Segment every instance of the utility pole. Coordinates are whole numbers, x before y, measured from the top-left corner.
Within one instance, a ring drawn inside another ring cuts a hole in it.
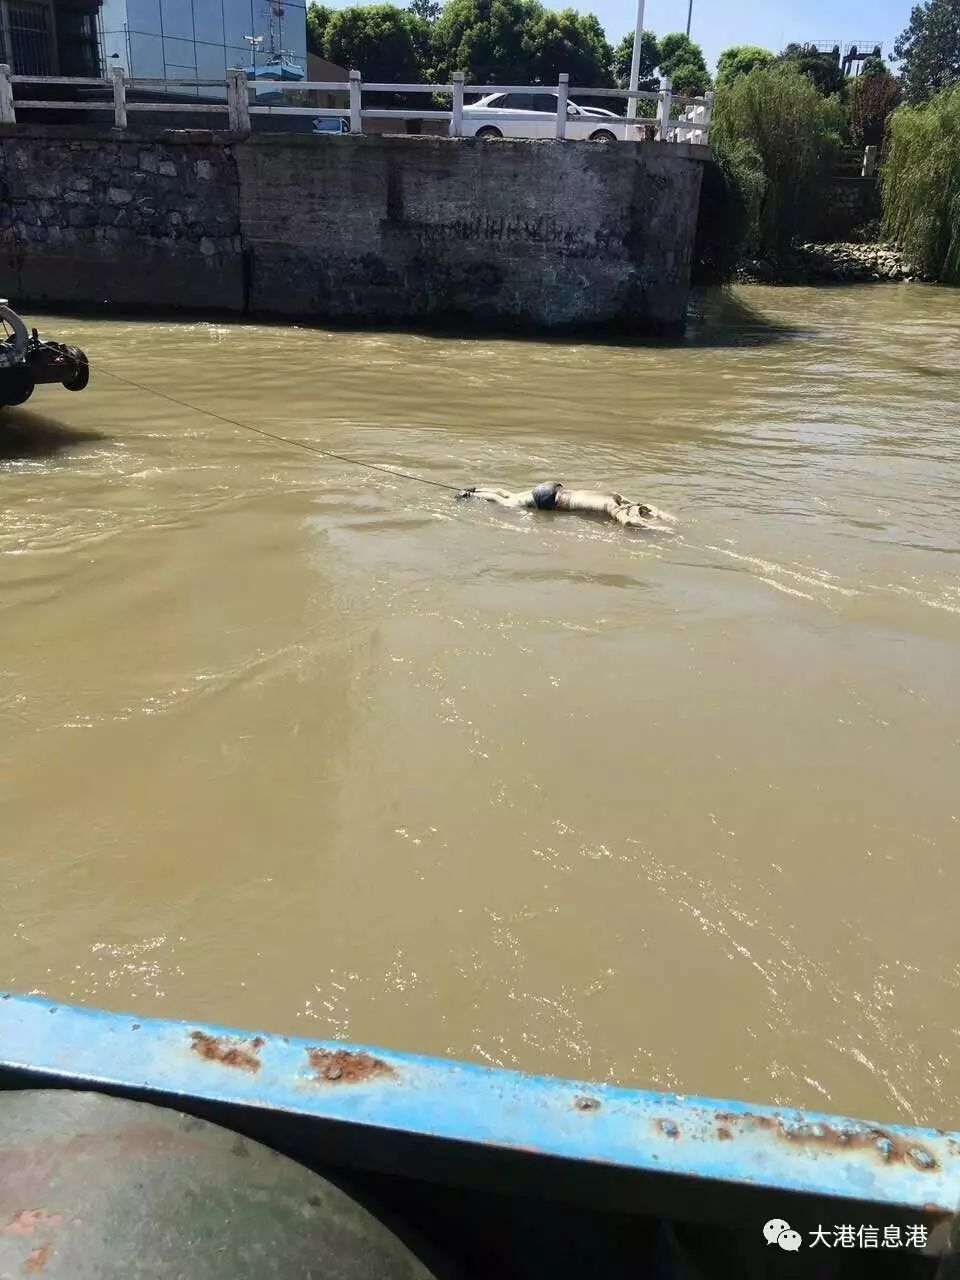
[[[686,27],[686,34],[689,39],[690,35],[692,14],[692,8],[693,0],[688,0],[688,11]]]
[[[629,84],[629,90],[636,91],[638,87],[644,11],[644,0],[638,0],[635,33]],[[637,98],[628,98],[626,115],[629,120],[637,117]]]

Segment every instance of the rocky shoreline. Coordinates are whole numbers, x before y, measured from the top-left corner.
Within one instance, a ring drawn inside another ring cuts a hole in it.
[[[807,243],[799,245],[793,252],[778,259],[746,259],[738,266],[737,279],[743,283],[804,284],[823,282],[847,282],[906,281],[927,279],[924,275],[905,261],[902,253],[896,246],[883,243]]]

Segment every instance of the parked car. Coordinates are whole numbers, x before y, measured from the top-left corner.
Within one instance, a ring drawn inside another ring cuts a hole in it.
[[[554,138],[559,97],[554,93],[499,92],[489,94],[475,102],[463,107],[462,135],[483,138]],[[638,139],[644,137],[644,125],[651,122],[640,119],[629,121],[611,111],[601,108],[583,106],[568,100],[566,138],[607,142]]]
[[[351,132],[348,121],[342,117],[318,117],[313,119],[313,134],[343,134]]]

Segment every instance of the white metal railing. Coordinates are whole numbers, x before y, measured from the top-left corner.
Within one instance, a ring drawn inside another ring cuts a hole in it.
[[[363,119],[448,121],[451,136],[464,135],[464,113],[471,110],[465,94],[518,93],[555,96],[554,137],[562,141],[567,135],[570,93],[569,76],[561,74],[556,85],[498,85],[466,84],[463,72],[454,73],[450,84],[403,84],[364,82],[358,70],[350,70],[348,81],[318,81],[251,83],[243,70],[230,70],[225,79],[147,79],[127,76],[122,68],[114,69],[109,78],[41,77],[12,75],[9,66],[0,63],[0,124],[15,124],[17,109],[105,111],[112,113],[114,128],[126,129],[130,112],[225,114],[230,132],[248,133],[253,115],[303,116],[345,119],[351,133],[361,133]],[[698,98],[673,95],[670,79],[663,78],[658,92],[609,88],[578,88],[575,93],[582,99],[615,98],[656,103],[656,117],[609,118],[610,131],[622,128],[625,139],[632,128],[638,138],[651,135],[663,142],[708,143],[713,106],[713,93]],[[259,92],[275,93],[284,88],[346,94],[347,106],[338,108],[259,103]],[[14,84],[67,86],[110,91],[110,98],[75,100],[14,99]],[[451,109],[363,107],[363,92],[451,97]],[[227,90],[224,102],[174,101],[139,101],[131,99],[128,90],[206,89]],[[530,123],[530,113],[498,110],[495,123]]]

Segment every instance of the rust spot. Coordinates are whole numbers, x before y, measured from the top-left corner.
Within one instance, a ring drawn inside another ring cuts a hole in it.
[[[668,1119],[662,1118],[657,1123],[660,1130],[665,1136],[674,1139],[680,1137],[680,1130],[678,1125],[673,1121]]]
[[[134,1031],[141,1029],[141,1024],[137,1023],[133,1023],[131,1029]]]
[[[319,1048],[308,1048],[307,1053],[310,1065],[317,1074],[317,1081],[324,1083],[331,1082],[351,1084],[364,1082],[375,1077],[394,1077],[396,1073],[388,1063],[367,1053],[344,1050],[327,1050]]]
[[[53,1244],[49,1242],[33,1250],[25,1261],[23,1267],[24,1272],[29,1273],[34,1273],[43,1269],[48,1261],[54,1250]]]
[[[599,1110],[602,1105],[599,1099],[584,1095],[578,1095],[574,1101],[574,1106],[577,1110],[585,1112]]]
[[[931,1152],[915,1144],[911,1144],[881,1128],[843,1129],[817,1122],[801,1123],[780,1123],[780,1135],[788,1141],[814,1145],[826,1149],[845,1151],[862,1151],[879,1159],[884,1163],[908,1163],[920,1171],[934,1171],[940,1166]]]
[[[8,1000],[11,998],[10,993],[4,993],[2,997],[3,1000]]]
[[[731,1131],[727,1126],[719,1126],[717,1132],[717,1139],[723,1141],[730,1140],[734,1137]]]
[[[935,1171],[940,1167],[936,1157],[924,1147],[911,1143],[879,1127],[859,1126],[847,1129],[815,1121],[794,1120],[751,1113],[718,1112],[714,1115],[717,1122],[734,1130],[744,1127],[751,1129],[776,1130],[776,1136],[793,1144],[808,1145],[819,1149],[838,1151],[861,1151],[885,1163],[907,1163],[920,1171]]]
[[[258,1072],[262,1064],[259,1058],[259,1051],[265,1042],[262,1037],[258,1036],[249,1041],[238,1040],[215,1036],[198,1030],[190,1033],[194,1051],[207,1060],[253,1072]]]

